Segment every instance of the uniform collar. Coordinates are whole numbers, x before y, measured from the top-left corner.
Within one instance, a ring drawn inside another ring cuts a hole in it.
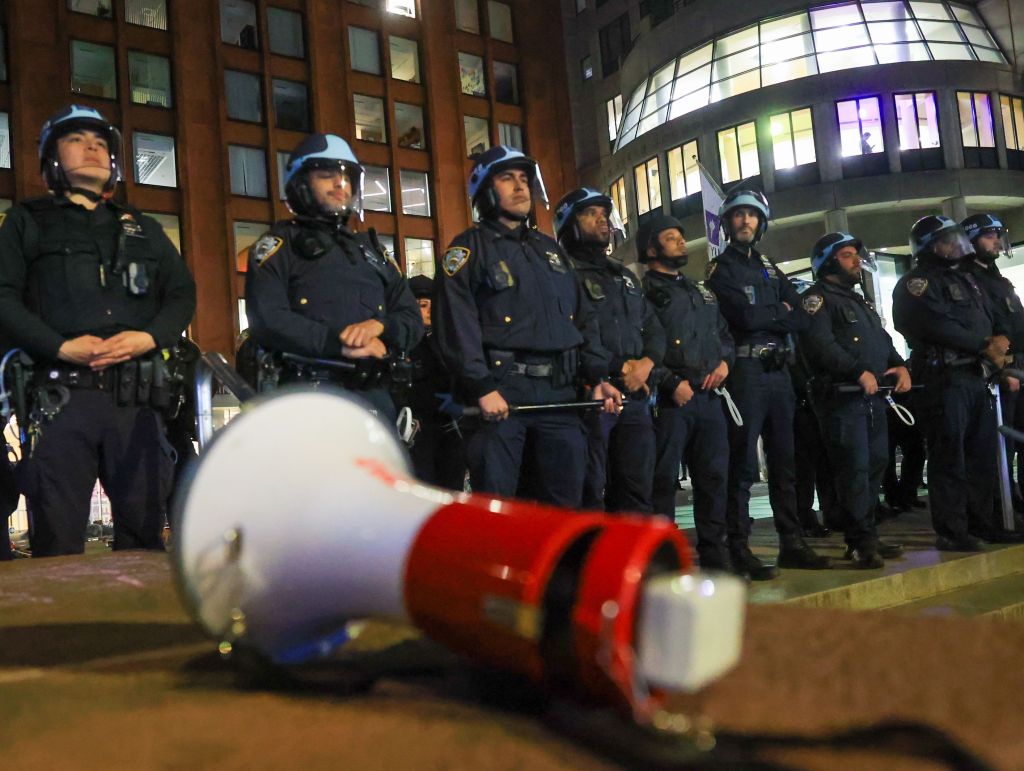
[[[755,262],[760,266],[761,257],[760,253],[751,245],[749,255],[739,248],[735,246],[730,242],[725,250],[722,254],[732,253],[737,258],[741,260]]]
[[[681,273],[674,275],[657,270],[652,268],[647,271],[645,275],[650,278],[671,283],[685,283],[687,280],[685,276]]]
[[[520,223],[516,228],[509,229],[500,222],[496,220],[485,219],[479,223],[481,228],[492,232],[495,236],[521,242],[527,240],[535,235],[535,230],[524,223]]]

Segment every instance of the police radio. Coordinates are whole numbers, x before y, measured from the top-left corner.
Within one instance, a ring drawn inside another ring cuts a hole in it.
[[[282,390],[256,400],[207,445],[177,498],[173,570],[181,594],[195,619],[226,653],[239,649],[282,667],[323,660],[352,638],[367,617],[406,619],[436,641],[479,662],[525,675],[542,684],[568,684],[573,696],[621,708],[640,722],[651,722],[671,692],[695,690],[729,670],[739,659],[746,591],[739,578],[696,573],[687,542],[675,524],[664,518],[579,512],[490,496],[448,492],[416,481],[392,428],[370,413],[357,396],[320,390]]]

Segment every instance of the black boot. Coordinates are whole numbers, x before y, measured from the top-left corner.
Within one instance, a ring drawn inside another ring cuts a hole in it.
[[[853,560],[857,568],[864,569],[879,569],[884,567],[884,561],[878,550],[878,543],[876,540],[868,539],[855,546],[849,544],[844,558],[849,560]]]
[[[777,564],[783,568],[806,569],[812,570],[827,569],[831,568],[831,560],[828,556],[819,555],[798,535],[780,536],[780,549]]]
[[[817,512],[812,509],[804,512],[799,515],[800,524],[804,537],[811,538],[823,538],[827,537],[832,533],[831,529],[820,523],[817,516]]]
[[[962,552],[979,552],[984,550],[982,543],[972,535],[965,535],[955,538],[951,538],[944,536],[938,536],[936,542],[936,548],[941,551]]]
[[[779,574],[774,564],[765,562],[753,554],[747,542],[731,543],[729,549],[733,566],[737,575],[746,577],[753,581],[760,581],[773,579]]]

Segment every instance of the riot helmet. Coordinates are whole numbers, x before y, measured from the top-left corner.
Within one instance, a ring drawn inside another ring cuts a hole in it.
[[[624,235],[624,226],[611,198],[597,190],[584,187],[571,191],[562,197],[555,207],[554,225],[556,238],[565,248],[584,240],[578,225],[577,215],[592,206],[603,207],[607,215],[609,231],[609,243],[617,243]]]
[[[1000,255],[1009,257],[1012,253],[1007,229],[1001,220],[993,214],[987,213],[982,213],[967,217],[961,222],[961,226],[974,248],[974,252],[979,258],[990,261],[997,259]],[[982,236],[992,234],[997,236],[993,252],[986,249],[979,249],[978,239]]]
[[[363,213],[363,181],[364,169],[345,140],[333,134],[313,134],[301,142],[290,155],[285,168],[284,177],[286,199],[290,209],[297,215],[334,222],[346,222],[353,213],[362,219]],[[350,188],[350,196],[347,202],[339,202],[336,207],[327,206],[317,201],[309,182],[310,173],[316,170],[324,170],[341,173],[347,180]]]
[[[918,220],[911,229],[909,244],[912,255],[916,258],[924,256],[932,256],[941,261],[955,263],[973,252],[971,243],[964,231],[958,223],[950,218],[942,215],[929,215]]]
[[[539,202],[547,208],[548,199],[539,167],[536,161],[515,148],[500,145],[491,148],[475,156],[475,162],[468,181],[468,194],[478,218],[483,219],[495,218],[503,214],[511,219],[525,221],[525,217],[503,210],[500,205],[500,199],[493,185],[493,179],[499,173],[513,169],[523,170],[528,177],[531,194],[531,202],[534,206]]]
[[[816,242],[812,250],[811,263],[812,273],[815,279],[821,278],[838,269],[838,264],[835,259],[841,249],[848,246],[852,247],[859,253],[861,269],[871,272],[876,272],[876,262],[865,250],[861,241],[849,233],[841,232],[834,232],[825,235]]]
[[[636,243],[638,262],[647,263],[653,260],[660,261],[671,267],[678,268],[686,265],[688,257],[685,253],[680,257],[667,258],[663,255],[659,241],[660,234],[665,230],[676,229],[685,239],[685,231],[680,221],[674,217],[667,215],[658,215],[641,225],[637,235]],[[649,247],[654,247],[657,253],[654,257],[648,255]]]
[[[729,218],[732,211],[741,207],[750,207],[757,212],[759,223],[751,244],[757,243],[766,233],[770,216],[770,207],[764,194],[758,191],[746,189],[730,192],[723,201],[719,209],[718,215],[723,229],[727,237],[731,240],[734,236]]]
[[[93,191],[79,188],[72,185],[61,165],[57,145],[60,138],[73,131],[85,129],[96,132],[105,139],[109,155],[110,173],[99,198],[110,198],[121,177],[122,141],[120,132],[102,116],[100,112],[92,107],[73,104],[63,108],[51,116],[43,125],[40,133],[38,150],[41,174],[48,189],[58,196],[75,191],[92,199],[98,198]]]

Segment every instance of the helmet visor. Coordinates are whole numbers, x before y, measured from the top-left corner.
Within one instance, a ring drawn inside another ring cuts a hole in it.
[[[974,248],[963,229],[959,227],[945,229],[936,234],[925,247],[924,251],[928,252],[940,259],[951,262],[956,262],[969,255],[974,253]]]
[[[1009,238],[1008,231],[1004,228],[989,228],[981,232],[974,240],[974,248],[975,252],[981,251],[979,242],[985,237],[985,251],[989,253],[994,253],[996,257],[1012,258],[1012,249]],[[992,235],[997,235],[998,238],[993,242]]]
[[[363,167],[358,164],[352,164],[339,160],[318,158],[306,162],[303,172],[314,201],[325,213],[346,216],[356,213],[362,221],[364,208],[364,199],[376,195],[384,208],[388,191],[378,183],[373,191],[364,191]]]

